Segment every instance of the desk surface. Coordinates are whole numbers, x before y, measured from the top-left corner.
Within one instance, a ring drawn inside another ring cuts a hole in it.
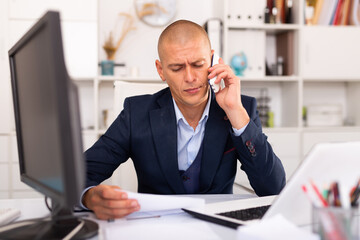
[[[164,239],[200,239],[236,239],[236,230],[215,224],[196,219],[185,213],[173,215],[163,216],[155,218],[132,220],[121,219],[110,222],[98,220],[90,212],[89,218],[96,221],[99,225],[100,228],[98,236],[92,239],[150,239],[156,238],[157,240]],[[17,220],[22,220],[32,218],[44,217],[49,215],[49,212],[45,205],[44,198],[39,198],[37,199],[4,199],[0,200],[0,208],[13,207],[21,209],[21,217]],[[246,194],[239,195],[193,195],[193,197],[203,198],[208,203],[233,200],[238,199],[254,197],[254,195]]]

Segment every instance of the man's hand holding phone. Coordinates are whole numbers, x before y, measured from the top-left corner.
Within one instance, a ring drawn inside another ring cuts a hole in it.
[[[250,119],[245,109],[242,104],[241,99],[241,93],[240,78],[235,75],[230,66],[224,64],[223,58],[219,58],[218,64],[214,64],[208,69],[209,73],[208,78],[209,79],[215,83],[213,84],[220,84],[222,80],[224,83],[224,87],[221,87],[218,92],[213,91],[216,93],[216,100],[219,105],[225,112],[233,127],[239,129],[243,127],[248,123]],[[216,62],[216,57],[214,58],[214,52],[212,57]]]
[[[219,90],[224,88],[225,86],[224,81],[222,78],[219,83],[215,83],[216,79],[217,79],[216,76],[209,80],[209,83],[214,92],[217,93]],[[219,62],[220,57],[215,53],[213,53],[212,56],[211,63],[211,67],[220,63]]]

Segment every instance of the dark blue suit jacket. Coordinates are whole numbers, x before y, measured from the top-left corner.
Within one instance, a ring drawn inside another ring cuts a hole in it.
[[[170,90],[166,88],[153,95],[146,95],[127,98],[124,103],[124,109],[102,137],[85,153],[87,164],[87,186],[97,185],[111,176],[114,170],[122,163],[131,158],[136,170],[138,181],[138,191],[143,193],[166,194],[186,194],[178,169],[177,146],[177,129],[175,113]],[[256,110],[256,99],[251,97],[242,96],[242,102],[251,119],[244,133],[238,137],[233,135],[231,125],[224,112],[217,103],[213,93],[203,141],[204,145],[200,174],[199,193],[206,194],[231,193],[236,172],[237,160],[241,161],[241,169],[245,171],[255,192],[260,196],[278,194],[285,185],[285,174],[281,162],[275,154],[262,131],[260,120]]]

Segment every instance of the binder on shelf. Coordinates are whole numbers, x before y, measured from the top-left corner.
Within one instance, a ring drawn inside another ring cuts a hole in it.
[[[284,23],[285,21],[285,11],[284,0],[275,0],[275,5],[277,9],[276,23]]]
[[[275,23],[275,19],[274,12],[274,10],[277,15],[277,10],[275,5],[274,4],[274,0],[267,0],[266,6],[265,9],[265,14],[267,13],[267,15],[265,15],[265,19],[265,23]],[[274,9],[275,7],[275,11]]]
[[[295,74],[294,67],[294,32],[292,31],[281,33],[276,35],[276,44],[277,58],[282,57],[284,61],[283,73],[288,76],[293,75]]]
[[[350,21],[351,25],[358,25],[356,26],[360,25],[360,16],[359,1],[357,0],[352,0],[351,9],[350,17]]]
[[[293,15],[292,11],[293,5],[293,0],[286,0],[285,3],[285,23],[291,23],[293,22],[293,18],[292,14]]]
[[[223,30],[223,24],[221,20],[222,19],[211,19],[207,20],[204,27],[209,37],[211,45],[211,48],[215,50],[215,51],[218,55],[223,56],[223,52],[222,50],[223,46],[222,42]]]
[[[333,13],[335,11],[337,4],[337,0],[324,0],[321,9],[319,18],[317,22],[318,25],[330,25]]]
[[[336,0],[335,6],[332,12],[331,18],[329,24],[330,25],[332,25],[336,14],[336,9],[337,11],[338,4],[340,0]]]
[[[342,16],[340,21],[340,25],[349,25],[349,21],[351,6],[351,0],[344,0],[344,8],[343,6]]]
[[[322,10],[324,0],[317,0],[316,2],[314,15],[313,20],[313,25],[316,25],[318,22],[320,16],[321,8]]]
[[[334,13],[332,21],[332,25],[338,25],[339,20],[342,10],[343,4],[343,0],[338,0],[338,2],[335,10]]]
[[[305,20],[305,24],[307,25],[311,25],[313,24],[313,20],[315,12],[316,2],[315,0],[306,0],[305,3],[304,11]]]
[[[260,25],[264,24],[264,12],[266,5],[266,0],[254,0],[250,1],[246,0],[228,0],[228,7],[227,11],[228,15],[228,26],[234,28],[246,25]]]

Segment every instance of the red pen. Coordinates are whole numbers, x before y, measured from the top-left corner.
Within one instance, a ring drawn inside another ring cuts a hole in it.
[[[315,193],[317,197],[320,201],[322,205],[322,206],[326,207],[329,206],[328,202],[324,199],[319,190],[313,181],[310,181],[311,186]]]

